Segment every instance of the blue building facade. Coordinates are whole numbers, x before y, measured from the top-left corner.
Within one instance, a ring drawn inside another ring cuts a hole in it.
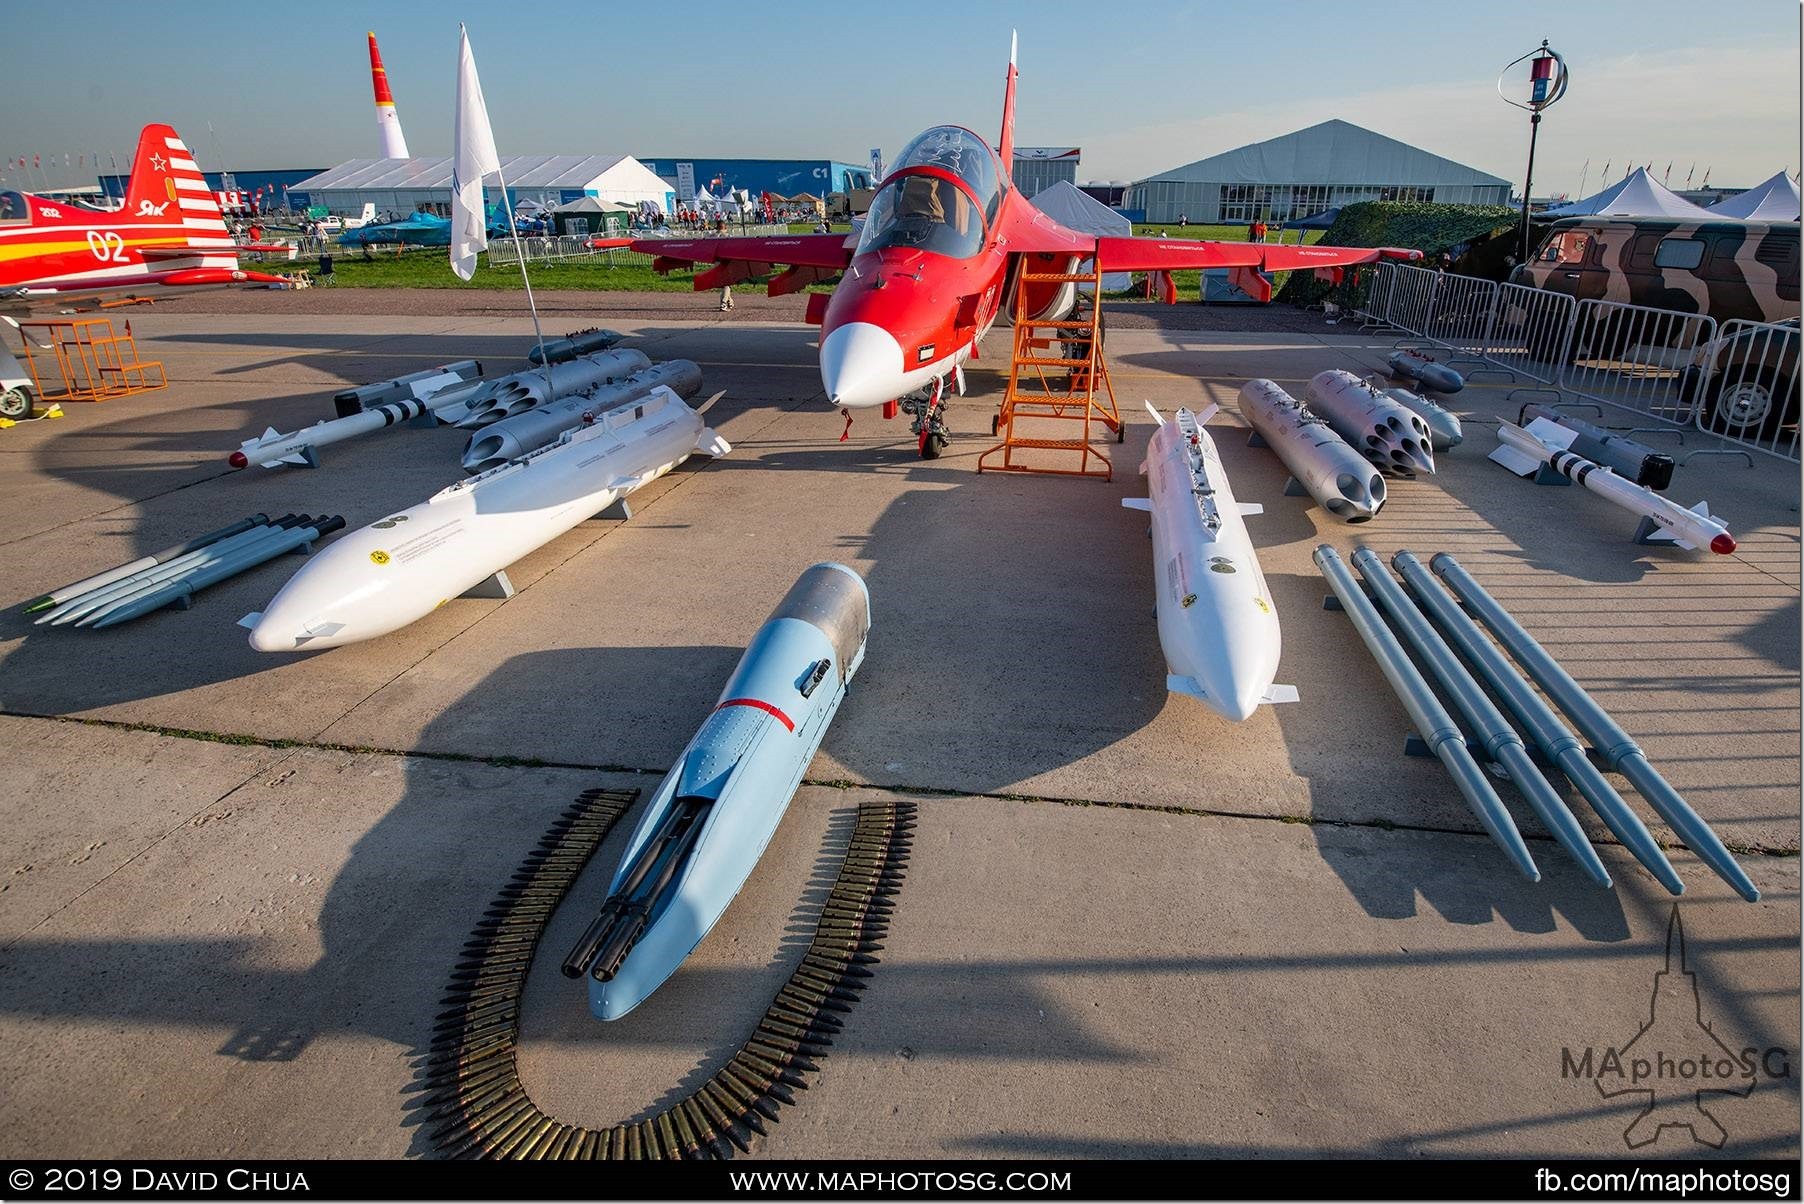
[[[822,197],[830,193],[872,187],[870,166],[826,160],[772,159],[731,159],[658,155],[635,157],[648,168],[671,184],[674,192],[679,175],[678,164],[693,164],[695,187],[717,195],[727,189],[744,189],[754,197],[766,191],[790,197],[805,192]]]

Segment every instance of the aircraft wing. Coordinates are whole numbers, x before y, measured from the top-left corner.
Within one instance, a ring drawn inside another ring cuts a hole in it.
[[[1384,258],[1420,259],[1420,251],[1396,248],[1361,248],[1123,237],[1103,237],[1096,240],[1102,269],[1107,272],[1147,272],[1163,277],[1167,302],[1176,299],[1169,273],[1179,270],[1228,269],[1231,281],[1261,302],[1271,300],[1269,273],[1310,269],[1338,283],[1342,267],[1376,262]],[[1020,250],[1062,252],[1070,250],[1067,240],[1055,240],[1056,245],[1011,248]]]
[[[635,239],[631,249],[654,256],[653,269],[663,273],[698,264],[714,264],[712,268],[697,274],[693,285],[697,291],[718,288],[776,272],[779,267],[788,267],[770,281],[767,292],[772,296],[784,295],[841,274],[852,259],[855,235],[827,234],[722,237],[686,239]]]
[[[65,289],[24,286],[0,288],[0,312],[22,316],[48,309],[63,311],[87,311],[122,302],[155,300],[181,290],[197,290],[264,285],[283,285],[287,283],[282,277],[243,269],[217,268],[195,268],[168,272],[154,278],[135,279],[112,284],[101,282],[77,282]],[[188,249],[183,257],[193,258],[196,253]]]

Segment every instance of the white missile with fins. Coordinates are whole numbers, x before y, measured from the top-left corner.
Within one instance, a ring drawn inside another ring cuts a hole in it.
[[[1643,529],[1636,537],[1671,542],[1687,550],[1702,548],[1724,555],[1733,553],[1738,545],[1724,523],[1710,514],[1706,501],[1687,509],[1587,459],[1542,442],[1535,434],[1507,421],[1499,423],[1500,446],[1487,457],[1520,476],[1532,476],[1542,465],[1644,519]]]
[[[1190,695],[1231,720],[1246,720],[1260,704],[1295,701],[1295,687],[1272,684],[1281,654],[1279,619],[1241,516],[1262,513],[1260,505],[1236,503],[1214,443],[1203,426],[1218,408],[1212,405],[1199,416],[1181,408],[1169,423],[1148,403],[1160,426],[1151,439],[1142,469],[1148,480],[1149,499],[1123,499],[1124,506],[1150,513],[1159,637],[1169,668],[1167,690]]]
[[[284,464],[319,467],[318,448],[353,437],[404,423],[438,424],[433,416],[430,398],[381,403],[346,417],[325,420],[296,432],[283,434],[270,427],[261,437],[247,440],[227,457],[230,467],[239,470],[255,464],[269,469]]]
[[[502,570],[540,546],[604,511],[630,518],[624,498],[698,452],[719,458],[731,446],[672,391],[662,390],[600,415],[594,423],[565,433],[559,440],[505,465],[458,482],[420,504],[351,533],[319,553],[284,586],[264,611],[244,617],[253,649],[272,652],[329,648],[382,636],[423,617],[452,598],[474,592],[487,597],[510,597],[513,588]]]

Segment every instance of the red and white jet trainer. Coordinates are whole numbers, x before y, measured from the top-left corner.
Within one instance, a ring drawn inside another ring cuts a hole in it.
[[[1105,272],[1150,272],[1163,278],[1166,301],[1176,300],[1169,274],[1172,270],[1226,268],[1241,288],[1262,300],[1270,300],[1269,272],[1320,268],[1325,274],[1383,258],[1420,258],[1418,251],[1087,236],[1068,230],[1038,210],[1012,186],[1006,165],[1012,161],[1017,70],[1012,50],[1005,90],[999,155],[982,137],[960,126],[934,126],[911,141],[877,191],[860,234],[635,240],[633,248],[654,255],[654,268],[666,272],[702,262],[716,265],[695,277],[696,290],[717,288],[788,267],[769,282],[768,294],[777,296],[848,273],[831,295],[811,297],[807,319],[822,326],[819,361],[827,399],[838,408],[884,406],[914,414],[921,456],[935,459],[947,441],[943,410],[948,378],[962,393],[962,366],[1004,306],[1011,306],[1024,264],[1044,273],[1068,273],[1095,254]],[[1027,308],[1036,317],[1056,319],[1076,308],[1075,285],[1028,283]]]
[[[242,270],[215,197],[189,151],[170,126],[155,124],[144,127],[132,166],[123,207],[112,212],[51,200],[27,193],[0,189],[0,311],[27,310],[48,305],[65,308],[120,295],[156,296],[161,290],[281,282],[279,277]]]

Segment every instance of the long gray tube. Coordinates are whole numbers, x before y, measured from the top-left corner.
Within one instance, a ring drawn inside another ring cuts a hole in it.
[[[1710,867],[1748,901],[1757,901],[1761,893],[1712,829],[1649,762],[1644,752],[1529,633],[1449,555],[1442,552],[1431,559],[1431,568],[1490,631],[1599,752],[1611,768],[1628,779],[1648,803]]]
[[[1683,894],[1684,884],[1645,825],[1586,756],[1583,747],[1549,704],[1512,668],[1507,660],[1411,552],[1397,551],[1391,561],[1422,608],[1464,658],[1500,698],[1520,729],[1564,774],[1635,857],[1674,895]]]
[[[1467,747],[1463,734],[1429,687],[1332,547],[1323,543],[1315,549],[1314,560],[1425,741],[1447,769],[1479,822],[1517,868],[1533,882],[1541,876],[1513,820]]]
[[[264,546],[280,540],[294,530],[300,529],[317,520],[310,515],[283,526],[264,529],[253,539],[238,544],[181,571],[153,581],[149,581],[88,611],[75,621],[76,627],[91,627],[109,614],[178,583],[213,571],[219,565],[236,561]]]
[[[39,616],[33,623],[61,626],[150,583],[165,580],[204,563],[234,547],[259,537],[293,520],[296,516],[288,515],[272,522],[252,528],[167,561],[150,567],[78,596]]]
[[[1502,765],[1542,822],[1596,884],[1609,887],[1612,878],[1574,816],[1532,760],[1522,740],[1481,687],[1460,664],[1448,646],[1390,576],[1381,559],[1369,549],[1361,547],[1352,556],[1353,565],[1370,586],[1380,608],[1388,614],[1423,666],[1439,682],[1496,763]]]
[[[175,558],[268,522],[268,515],[255,514],[220,529],[175,544],[135,560],[51,591],[26,606],[25,613],[47,609]]]

